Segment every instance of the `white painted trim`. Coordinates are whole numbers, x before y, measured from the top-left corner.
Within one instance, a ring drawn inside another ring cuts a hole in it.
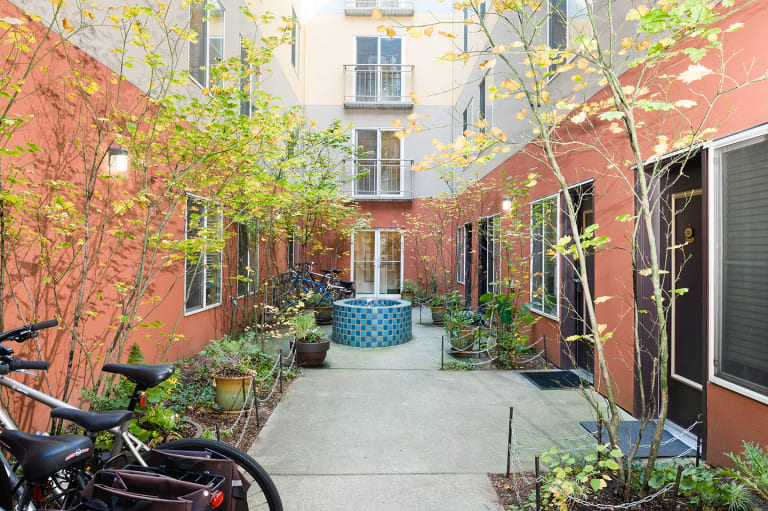
[[[220,250],[221,262],[219,269],[219,300],[217,303],[209,304],[206,303],[203,307],[189,311],[188,312],[186,304],[187,300],[187,279],[186,256],[184,259],[184,290],[183,299],[184,317],[190,316],[195,314],[221,306],[223,302],[223,280],[224,250]],[[191,193],[187,193],[185,200],[185,240],[187,239],[188,227],[187,216],[188,200],[190,198],[212,203],[216,203],[213,199],[207,198]],[[205,216],[207,229],[208,206],[206,206]],[[221,213],[221,227],[223,230],[223,210]],[[205,295],[203,292],[203,301],[206,302]],[[207,252],[202,256],[206,258]],[[207,270],[204,270],[207,278]]]
[[[542,310],[537,310],[532,307],[528,310],[537,314],[554,320],[559,322],[560,306],[561,301],[560,296],[560,258],[558,255],[555,262],[556,296],[556,307],[555,314],[548,313]],[[533,215],[533,206],[535,205],[555,198],[556,208],[556,239],[560,240],[560,191],[555,193],[529,202],[529,228]],[[530,236],[529,259],[529,298],[532,302],[533,294],[532,262],[533,246],[533,236]],[[542,255],[547,255],[545,250]]]
[[[394,297],[399,297],[399,294],[378,294],[377,290],[380,288],[380,274],[379,274],[381,259],[380,255],[381,245],[381,232],[396,232],[400,234],[400,284],[402,289],[404,273],[404,235],[401,229],[393,227],[387,227],[383,228],[376,228],[360,229],[354,232],[351,237],[350,266],[350,270],[352,282],[355,283],[354,268],[355,261],[354,254],[354,243],[355,235],[360,232],[374,232],[374,258],[372,262],[374,269],[374,294],[357,292],[358,295],[367,296]]]
[[[720,334],[720,317],[719,286],[721,279],[721,267],[718,263],[722,261],[721,252],[722,247],[719,236],[721,230],[722,206],[720,195],[721,188],[720,181],[722,172],[719,163],[717,150],[732,145],[761,137],[768,137],[768,123],[760,126],[727,136],[706,145],[708,161],[707,183],[708,187],[707,199],[708,205],[707,231],[709,235],[708,250],[708,273],[710,277],[708,285],[708,338],[709,350],[708,370],[710,382],[764,404],[768,404],[768,395],[762,394],[717,376],[715,369],[715,358],[717,350],[717,340]]]
[[[465,284],[465,275],[466,269],[464,265],[465,247],[466,242],[464,238],[465,234],[465,225],[461,224],[456,227],[456,238],[457,260],[457,265],[456,282],[463,285]],[[459,244],[459,237],[461,241]],[[459,258],[461,262],[459,265]]]

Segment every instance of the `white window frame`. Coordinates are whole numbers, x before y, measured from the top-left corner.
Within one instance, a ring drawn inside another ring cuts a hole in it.
[[[462,113],[462,129],[461,136],[464,136],[464,132],[474,128],[473,111],[473,100],[471,97]]]
[[[379,269],[380,256],[379,258],[381,232],[398,232],[400,236],[400,286],[404,281],[404,272],[405,262],[404,258],[405,246],[405,242],[404,233],[401,229],[392,227],[384,227],[380,228],[376,228],[360,229],[352,233],[350,241],[350,278],[353,283],[355,280],[355,245],[354,241],[356,232],[374,232],[375,239],[374,270],[376,274],[374,278],[374,287],[375,291],[373,295],[363,294],[361,296],[397,296],[395,295],[379,295],[376,289],[376,282],[380,284],[378,271]]]
[[[251,227],[247,223],[237,222],[237,269],[236,292],[237,298],[242,298],[248,295],[254,294],[257,286],[255,280],[256,272],[253,266],[258,266],[260,255],[260,249],[258,241],[258,236],[256,236],[256,242],[253,246],[253,253],[255,256],[255,261],[251,261],[252,250],[251,252],[253,240],[251,236]],[[243,226],[247,235],[245,268],[251,268],[252,275],[240,275],[240,228]],[[247,285],[247,289],[245,294],[240,294],[240,286],[243,281],[239,279],[243,277],[248,278]]]
[[[205,284],[208,279],[208,270],[203,262],[203,290],[201,294],[203,303],[202,307],[189,310],[187,307],[189,284],[187,280],[188,274],[186,266],[187,258],[184,259],[184,317],[195,314],[221,306],[223,299],[223,278],[224,252],[222,249],[219,253],[221,263],[218,268],[219,276],[218,280],[219,290],[219,301],[215,303],[207,303],[205,288]],[[204,220],[205,224],[203,227],[208,227],[208,204],[214,204],[214,200],[193,194],[187,194],[187,199],[185,202],[185,239],[188,239],[189,226],[188,219],[189,199],[200,201],[206,204],[205,211],[199,213],[200,217]],[[220,224],[219,228],[223,230],[223,212],[219,213]],[[209,252],[201,252],[200,260],[205,261]]]
[[[189,17],[191,23],[192,16],[192,9],[198,7],[203,9],[203,22],[204,26],[208,24],[208,15],[209,9],[206,8],[208,5],[215,2],[221,8],[222,14],[223,35],[221,36],[222,46],[222,57],[226,57],[226,10],[221,0],[206,0],[203,2],[190,4]],[[205,84],[201,84],[193,75],[190,67],[189,72],[189,77],[193,82],[202,88],[206,88],[210,86],[210,70],[212,66],[210,60],[209,44],[210,34],[206,28],[204,31],[205,37],[204,41],[198,41],[198,44],[203,44],[204,50],[205,80]],[[190,41],[188,45],[189,58],[191,59],[191,45],[194,44]],[[197,34],[200,37],[204,34]]]
[[[541,310],[537,309],[532,305],[529,309],[535,313],[553,320],[559,321],[560,307],[560,257],[555,255],[555,290],[556,304],[554,314]],[[554,199],[556,211],[556,240],[560,240],[560,223],[559,219],[560,203],[560,194],[556,193],[530,202],[529,217],[529,225],[532,232],[533,226],[533,211],[535,205]],[[533,282],[533,234],[531,231],[529,250],[530,261],[529,266],[529,297],[532,304],[534,295]],[[547,257],[545,246],[541,257]]]
[[[708,324],[709,364],[708,380],[717,385],[764,404],[768,404],[768,395],[759,392],[718,376],[715,367],[715,360],[719,353],[718,348],[720,333],[720,303],[719,298],[722,275],[721,266],[721,244],[719,239],[722,226],[721,222],[723,205],[721,199],[721,170],[718,158],[723,148],[763,137],[768,137],[768,125],[764,125],[725,137],[705,146],[708,155],[707,200],[709,209],[707,221],[708,237],[708,291]]]
[[[399,130],[395,128],[365,127],[358,127],[354,128],[354,142],[356,148],[360,147],[358,140],[358,135],[359,131],[377,131],[377,154],[373,158],[366,156],[355,161],[354,172],[356,178],[358,174],[358,166],[357,161],[362,160],[369,160],[373,159],[377,162],[376,167],[377,177],[377,187],[376,194],[358,194],[356,184],[354,190],[354,196],[359,197],[401,197],[405,195],[406,191],[406,172],[405,157],[404,138],[399,138],[400,150],[399,160],[400,164],[400,191],[397,193],[381,193],[381,166],[382,132],[391,132],[395,133]]]

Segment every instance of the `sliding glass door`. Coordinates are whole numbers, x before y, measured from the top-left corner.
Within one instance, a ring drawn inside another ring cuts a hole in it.
[[[401,285],[402,267],[402,235],[398,230],[376,229],[374,230],[364,230],[356,232],[353,241],[353,278],[358,295],[395,296],[399,294]]]

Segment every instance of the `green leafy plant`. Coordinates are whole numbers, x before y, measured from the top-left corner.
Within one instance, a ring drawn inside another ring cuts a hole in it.
[[[233,337],[225,336],[221,339],[213,340],[201,353],[206,356],[211,358],[211,371],[219,375],[247,375],[252,373],[252,363],[253,359],[259,356],[260,352],[258,345],[250,335],[242,335]]]
[[[409,279],[405,279],[401,286],[401,294],[416,294],[417,290],[417,285],[413,280]]]
[[[755,443],[744,442],[742,455],[735,455],[729,452],[727,455],[734,464],[734,468],[726,468],[722,470],[723,474],[733,478],[746,486],[753,492],[764,500],[768,500],[768,448],[762,448]]]
[[[297,341],[306,342],[313,342],[318,341],[323,338],[318,331],[316,322],[314,316],[310,314],[301,314],[294,317],[290,322],[291,327],[295,333]]]
[[[316,307],[329,307],[333,305],[333,304],[330,298],[327,294],[313,293],[309,295],[306,301],[307,304]]]

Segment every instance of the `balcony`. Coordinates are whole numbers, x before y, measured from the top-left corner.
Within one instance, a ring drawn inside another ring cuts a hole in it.
[[[349,16],[371,16],[373,8],[378,8],[384,16],[412,16],[414,13],[414,2],[411,0],[347,0],[345,3],[345,14]]]
[[[344,108],[393,109],[413,109],[413,102],[411,96],[413,77],[413,65],[392,64],[355,64],[351,65],[344,65],[345,82]]]
[[[413,160],[377,159],[359,159],[347,162],[346,174],[348,178],[358,177],[344,184],[344,192],[357,201],[410,201],[413,197]]]

